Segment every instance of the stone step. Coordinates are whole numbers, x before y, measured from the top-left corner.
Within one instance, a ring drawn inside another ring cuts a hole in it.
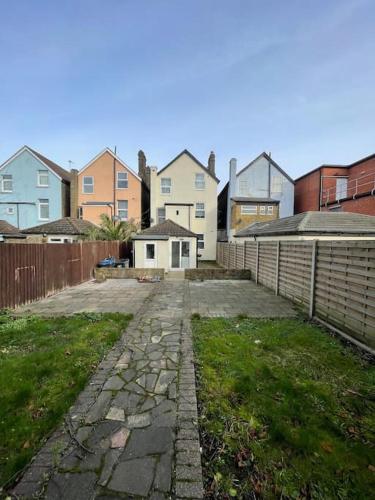
[[[177,270],[175,271],[169,271],[169,272],[165,274],[165,279],[168,280],[184,280],[185,278],[185,270]]]

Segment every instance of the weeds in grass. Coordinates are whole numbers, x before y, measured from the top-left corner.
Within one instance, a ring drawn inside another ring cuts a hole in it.
[[[43,318],[35,316],[15,317],[8,311],[0,311],[0,486],[27,464],[45,438],[62,420],[63,416],[85,385],[89,377],[105,354],[120,336],[130,320],[130,316],[108,313],[104,314],[84,313],[66,317]]]
[[[201,438],[203,443],[206,494],[208,498],[307,498],[370,498],[375,486],[375,411],[373,390],[375,386],[375,370],[372,364],[322,329],[301,320],[287,319],[279,320],[221,319],[194,319],[193,326],[196,355]]]

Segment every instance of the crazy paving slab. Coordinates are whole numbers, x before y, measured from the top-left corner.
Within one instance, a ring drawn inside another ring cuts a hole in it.
[[[25,475],[12,492],[17,496],[30,498],[36,494],[45,499],[88,499],[143,498],[158,499],[181,498],[202,498],[203,491],[197,423],[197,411],[190,325],[189,284],[183,280],[170,283],[162,282],[154,286],[122,338],[103,361],[65,420],[65,426],[55,433],[38,454]]]

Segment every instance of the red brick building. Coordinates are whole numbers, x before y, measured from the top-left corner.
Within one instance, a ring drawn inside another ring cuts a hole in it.
[[[330,210],[360,213],[370,215],[375,215],[375,154],[374,154],[348,165],[323,165],[302,176],[295,181],[295,213],[320,210],[321,211]]]

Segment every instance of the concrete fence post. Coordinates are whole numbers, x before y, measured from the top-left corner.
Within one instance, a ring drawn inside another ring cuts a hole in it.
[[[280,250],[280,241],[277,241],[276,246],[277,244],[276,253],[276,261],[275,280],[275,295],[278,295],[279,293],[279,270]]]
[[[310,320],[314,315],[315,305],[315,289],[316,271],[317,249],[317,240],[314,240],[312,244],[311,265],[310,291],[309,310],[309,316]]]
[[[247,268],[246,267],[246,242],[244,242],[243,245],[243,269]]]
[[[257,241],[256,244],[256,273],[255,280],[256,284],[258,284],[259,266],[259,241]]]

